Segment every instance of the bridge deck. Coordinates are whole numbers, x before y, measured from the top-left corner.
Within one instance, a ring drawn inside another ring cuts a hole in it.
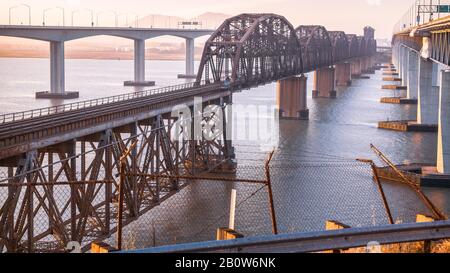
[[[2,159],[22,153],[32,149],[37,149],[91,134],[111,128],[118,127],[153,117],[159,114],[170,113],[173,107],[179,104],[192,105],[194,96],[202,96],[204,100],[216,99],[228,95],[232,92],[222,88],[221,84],[213,84],[196,86],[192,83],[177,86],[95,100],[60,106],[59,110],[55,107],[20,113],[8,121],[13,115],[0,117],[4,121],[0,126],[0,159]]]

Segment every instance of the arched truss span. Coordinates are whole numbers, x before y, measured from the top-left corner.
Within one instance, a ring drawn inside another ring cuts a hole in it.
[[[365,56],[367,51],[367,40],[362,36],[357,36],[358,43],[359,47],[359,52],[358,57]]]
[[[326,66],[332,65],[333,62],[332,53],[333,50],[331,41],[327,30],[323,26],[311,25],[302,25],[297,28],[296,31],[302,49],[303,71],[306,72],[312,71],[318,68]]]
[[[284,17],[273,14],[241,14],[241,15],[227,19],[215,32],[206,43],[197,77],[197,84],[203,79],[207,82],[218,82],[230,77],[231,82],[249,86],[266,83],[285,77],[300,74],[302,70],[301,54],[300,45],[293,27]]]
[[[347,38],[349,45],[349,55],[352,59],[352,57],[356,57],[360,55],[360,49],[359,42],[356,35],[352,34],[347,34]]]
[[[335,63],[348,59],[350,51],[349,50],[349,42],[345,33],[341,31],[330,31],[329,34],[332,43],[333,51],[333,62]]]

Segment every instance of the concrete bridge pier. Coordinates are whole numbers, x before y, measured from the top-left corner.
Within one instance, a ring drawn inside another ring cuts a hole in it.
[[[65,92],[65,57],[64,42],[56,42],[52,41],[50,44],[50,91],[38,92],[36,94],[36,99],[72,99],[80,97],[78,92]]]
[[[402,47],[401,54],[401,70],[400,74],[402,79],[402,86],[407,86],[408,84],[408,80],[409,62],[409,49]]]
[[[345,62],[347,63],[340,63],[335,65],[336,73],[336,85],[339,86],[351,86],[352,82],[351,75],[351,63]]]
[[[418,94],[418,100],[417,123],[425,125],[438,125],[439,105],[439,87],[433,85],[433,79],[435,71],[435,65],[433,61],[419,57],[419,75],[418,79],[419,83]]]
[[[134,81],[126,81],[124,82],[124,86],[155,86],[155,82],[153,81],[146,81],[145,78],[145,40],[134,40]]]
[[[373,66],[372,57],[370,56],[366,57],[363,57],[362,60],[363,65],[362,66],[362,73],[365,74],[374,74],[375,72],[374,68],[373,70]]]
[[[351,77],[354,78],[360,78],[361,76],[361,59],[357,58],[351,62]]]
[[[432,86],[440,86],[439,81],[439,64],[435,62],[431,62],[433,63],[432,72]]]
[[[315,71],[314,77],[314,81],[313,96],[315,98],[319,97],[323,97],[336,98],[337,94],[336,90],[335,89],[335,68],[333,67],[325,67],[327,68],[322,68]]]
[[[299,77],[292,77],[287,79],[279,80],[277,83],[277,107],[280,114],[280,118],[285,119],[290,119],[309,120],[309,110],[307,106],[307,77],[303,75]]]
[[[411,50],[408,50],[408,54],[407,57],[408,61],[407,76],[407,99],[417,99],[418,91],[419,69],[418,71],[419,61],[419,55],[415,52]]]
[[[195,40],[192,38],[187,38],[186,41],[186,60],[185,58],[186,64],[186,73],[184,74],[179,74],[178,77],[179,78],[195,79],[196,75],[194,66],[195,58]]]
[[[437,168],[438,172],[443,174],[450,175],[450,70],[442,70],[441,73],[440,100],[439,101],[439,120],[438,141],[437,164]]]

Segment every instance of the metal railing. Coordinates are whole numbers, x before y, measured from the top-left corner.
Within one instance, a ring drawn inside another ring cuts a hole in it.
[[[215,241],[167,246],[130,251],[123,251],[128,253],[302,253],[355,248],[367,246],[369,243],[374,242],[384,245],[403,243],[446,239],[450,237],[450,221],[440,221],[438,222],[406,224],[364,228],[353,228],[341,230],[268,236],[262,237],[246,238],[228,241]]]
[[[430,22],[434,20],[439,19],[450,14],[447,6],[450,5],[450,0],[418,0],[414,2],[414,3],[395,25],[392,33],[396,33],[404,31],[411,30],[416,27]]]
[[[195,82],[183,84],[142,91],[106,97],[84,101],[77,102],[55,106],[18,112],[0,115],[0,124],[19,121],[45,116],[84,109],[97,106],[125,101],[160,94],[177,91],[195,87]],[[203,81],[199,86],[206,84]]]

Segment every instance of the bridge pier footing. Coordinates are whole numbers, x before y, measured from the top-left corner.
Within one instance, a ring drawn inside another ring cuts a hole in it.
[[[401,54],[401,72],[402,86],[407,86],[408,84],[408,80],[409,62],[409,49],[404,47],[402,47]]]
[[[280,118],[285,119],[290,119],[309,120],[309,110],[307,107],[307,77],[303,75],[299,77],[292,77],[287,79],[279,80],[277,83],[277,107],[280,113]]]
[[[146,81],[145,78],[145,40],[134,40],[134,81],[126,81],[124,82],[124,86],[155,86],[155,82],[153,81]]]
[[[314,81],[313,98],[322,97],[336,98],[337,94],[336,90],[335,89],[335,68],[331,67],[325,67],[327,68],[322,68],[315,71],[314,77]]]
[[[420,124],[429,124],[436,125],[438,124],[439,106],[439,88],[433,85],[434,70],[433,72],[435,66],[432,61],[423,58],[419,58],[419,74],[418,103],[417,122]]]
[[[407,87],[407,99],[417,99],[418,91],[418,85],[419,73],[418,69],[419,63],[419,57],[417,53],[411,50],[409,50],[408,55],[408,66]]]
[[[351,64],[349,63],[340,63],[335,66],[336,72],[336,85],[339,86],[349,86],[352,84],[351,75]]]
[[[441,73],[440,100],[439,103],[439,118],[438,141],[437,164],[437,168],[438,172],[443,174],[450,175],[450,70],[442,70]]]
[[[187,39],[186,40],[186,70],[185,74],[180,74],[179,73],[178,78],[192,79],[195,79],[196,77],[194,65],[195,55],[195,45],[194,40],[193,38],[189,38]]]
[[[361,68],[361,60],[359,58],[353,61],[352,60],[351,67],[351,77],[354,78],[360,78],[362,73]]]
[[[50,91],[36,92],[36,99],[72,99],[80,97],[78,92],[65,92],[65,55],[64,42],[50,42]]]

